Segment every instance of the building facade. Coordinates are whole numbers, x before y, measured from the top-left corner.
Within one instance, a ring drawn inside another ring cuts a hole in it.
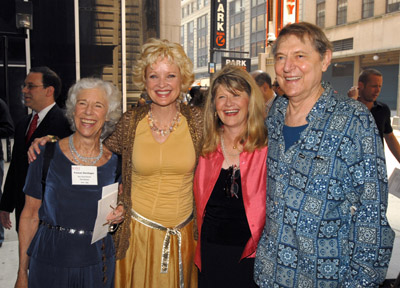
[[[216,63],[216,70],[220,69],[221,65],[221,57],[251,58],[251,66],[250,71],[258,69],[259,59],[259,54],[264,53],[266,48],[267,20],[267,0],[227,0],[226,23],[227,42],[225,50],[230,52],[223,52],[215,51],[212,59],[210,59],[210,39],[211,23],[212,19],[210,19],[211,0],[181,0],[181,25],[180,42],[187,54],[191,59],[194,65],[194,70],[196,77],[195,85],[209,86],[208,62],[212,62]]]
[[[339,92],[346,93],[351,86],[357,85],[358,75],[364,68],[375,68],[383,72],[384,80],[380,100],[388,104],[392,111],[400,111],[400,74],[399,70],[400,62],[399,58],[400,52],[400,0],[299,0],[296,7],[298,15],[297,21],[306,21],[321,26],[334,46],[334,50],[332,64],[324,75],[324,80],[331,82]],[[210,0],[181,0],[181,12],[180,41],[188,55],[192,59],[196,76],[196,85],[209,86],[208,62],[217,62],[216,70],[220,69],[221,56],[232,57],[251,58],[251,71],[258,69],[266,70],[274,79],[273,59],[270,50],[268,38],[272,35],[272,39],[279,31],[281,10],[288,1],[278,0],[271,1],[261,0],[227,0],[227,41],[226,50],[246,53],[224,52],[214,52],[214,59],[210,59],[210,14]]]
[[[57,101],[62,107],[69,87],[78,79],[85,77],[95,76],[114,83],[121,90],[123,97],[123,108],[126,109],[136,102],[141,92],[135,86],[132,81],[132,71],[136,58],[140,52],[141,45],[151,37],[164,38],[174,42],[179,42],[180,16],[180,0],[160,0],[32,0],[23,2],[24,6],[29,5],[30,9],[21,9],[16,0],[2,0],[2,7],[0,11],[0,92],[0,96],[9,104],[12,115],[16,123],[27,112],[22,103],[22,93],[20,87],[29,69],[34,66],[48,66],[59,74],[63,83],[63,92]],[[16,16],[21,12],[30,14],[33,21],[32,29],[16,26]]]
[[[302,20],[316,24],[323,28],[328,38],[334,44],[334,50],[332,64],[324,75],[324,79],[332,83],[339,92],[344,93],[352,86],[357,84],[359,73],[366,68],[374,68],[383,73],[383,85],[379,100],[389,105],[393,113],[400,108],[400,74],[399,69],[400,63],[399,59],[400,53],[400,0],[302,0],[303,9],[300,14]]]

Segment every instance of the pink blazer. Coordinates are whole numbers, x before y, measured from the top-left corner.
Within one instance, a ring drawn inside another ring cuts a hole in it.
[[[240,155],[240,167],[242,190],[244,205],[248,223],[251,233],[251,237],[247,243],[242,254],[241,259],[246,258],[254,258],[258,242],[265,224],[266,210],[266,170],[267,146],[251,153],[243,152]],[[201,229],[205,212],[205,208],[219,176],[224,159],[220,146],[218,149],[206,157],[200,157],[194,179],[194,194],[197,210],[197,222],[199,234],[195,258],[195,263],[201,271]]]

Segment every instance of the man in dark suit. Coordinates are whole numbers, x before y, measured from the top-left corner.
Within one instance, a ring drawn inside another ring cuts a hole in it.
[[[19,218],[25,203],[25,196],[23,189],[28,168],[27,150],[33,139],[47,135],[55,135],[61,138],[66,137],[72,133],[70,126],[62,111],[55,102],[61,91],[61,81],[57,74],[47,67],[39,67],[31,69],[25,80],[22,90],[24,97],[25,106],[32,109],[32,113],[26,116],[16,125],[12,157],[5,183],[4,188],[3,196],[0,203],[0,219],[4,228],[11,229],[11,223],[9,214],[15,209],[16,223],[16,230],[18,231]]]

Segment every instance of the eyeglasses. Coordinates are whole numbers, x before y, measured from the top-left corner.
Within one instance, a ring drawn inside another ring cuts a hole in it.
[[[237,182],[236,181],[240,176],[240,168],[238,168],[235,164],[234,166],[230,166],[228,170],[228,174],[226,179],[225,196],[228,198],[236,197],[238,200],[239,187]]]
[[[28,83],[30,84],[22,84],[21,86],[21,90],[25,89],[26,88],[29,90],[31,90],[38,87],[44,87],[44,85],[36,85],[32,84]]]

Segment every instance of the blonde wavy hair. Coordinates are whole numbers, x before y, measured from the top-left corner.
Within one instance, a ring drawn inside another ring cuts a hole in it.
[[[147,67],[156,63],[161,60],[167,58],[169,62],[177,65],[181,74],[181,92],[187,92],[194,81],[193,65],[190,59],[189,59],[181,45],[177,43],[170,42],[166,40],[151,38],[142,47],[141,52],[133,69],[133,81],[141,91],[145,91],[146,81],[146,71]]]
[[[204,156],[215,151],[220,141],[220,135],[223,125],[216,112],[216,108],[215,99],[218,88],[222,86],[231,93],[236,94],[238,91],[247,93],[249,97],[248,107],[247,124],[246,129],[239,135],[235,141],[236,143],[241,142],[244,146],[244,151],[253,152],[255,149],[259,149],[267,145],[267,131],[264,122],[264,101],[261,92],[252,76],[242,68],[230,65],[227,65],[216,74],[211,84],[204,111],[204,139],[202,151],[202,155]]]

